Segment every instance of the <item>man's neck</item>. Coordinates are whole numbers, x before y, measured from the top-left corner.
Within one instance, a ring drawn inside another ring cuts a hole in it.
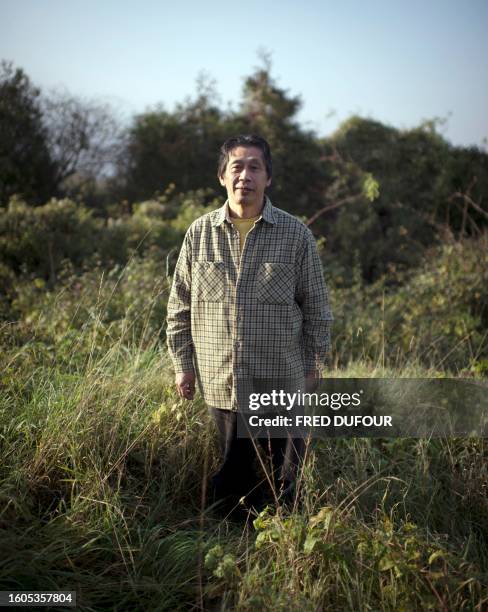
[[[264,197],[262,202],[259,204],[255,204],[243,206],[238,203],[231,202],[229,199],[228,204],[228,209],[230,217],[238,218],[243,219],[248,219],[256,217],[260,215],[264,207],[265,199]]]

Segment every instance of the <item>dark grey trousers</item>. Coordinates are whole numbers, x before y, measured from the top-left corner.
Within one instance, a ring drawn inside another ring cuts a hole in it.
[[[236,503],[243,495],[250,504],[274,499],[275,495],[281,496],[281,500],[287,502],[293,501],[295,493],[295,483],[298,470],[304,458],[305,442],[303,438],[282,438],[254,439],[237,437],[237,413],[229,410],[209,408],[217,427],[219,443],[223,459],[218,471],[212,476],[213,501],[229,498]]]

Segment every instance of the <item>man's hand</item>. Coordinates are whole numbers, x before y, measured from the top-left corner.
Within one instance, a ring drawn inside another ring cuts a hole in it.
[[[318,387],[319,383],[319,372],[317,371],[312,371],[314,372],[310,372],[306,375],[305,382],[305,386],[306,392],[310,393],[315,391]]]
[[[182,399],[192,400],[194,396],[195,390],[195,376],[194,372],[185,372],[176,374],[175,381],[176,386],[178,394]]]

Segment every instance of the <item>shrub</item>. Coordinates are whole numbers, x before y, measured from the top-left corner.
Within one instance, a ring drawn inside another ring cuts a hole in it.
[[[28,271],[49,280],[53,284],[56,280],[63,260],[68,259],[77,267],[93,253],[93,245],[97,243],[101,228],[101,222],[93,218],[91,211],[77,205],[69,199],[59,200],[53,199],[43,206],[32,207],[15,198],[10,201],[8,210],[0,209],[0,244],[1,262],[15,272]]]
[[[363,283],[358,274],[353,274],[353,286],[343,287],[340,276],[332,276],[329,283],[335,319],[333,331],[334,355],[336,363],[343,364],[351,360],[365,358],[371,361],[401,365],[408,360],[418,360],[429,367],[444,368],[453,371],[467,370],[474,373],[486,371],[488,356],[486,329],[488,321],[488,233],[479,238],[445,244],[430,251],[422,267],[413,271],[399,273],[394,270],[369,286]]]

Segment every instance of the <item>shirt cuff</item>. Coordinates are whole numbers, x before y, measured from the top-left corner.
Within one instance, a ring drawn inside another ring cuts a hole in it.
[[[190,372],[194,372],[193,356],[191,355],[186,356],[172,357],[173,365],[175,374]]]

